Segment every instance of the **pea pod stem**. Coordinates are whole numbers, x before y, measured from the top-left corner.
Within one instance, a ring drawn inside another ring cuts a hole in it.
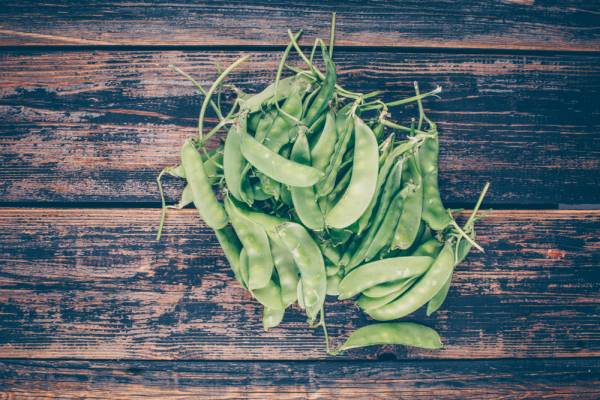
[[[203,136],[203,127],[204,119],[207,107],[211,100],[211,96],[224,79],[238,66],[245,61],[251,56],[247,55],[240,58],[234,62],[222,72],[220,76],[213,83],[206,95],[201,107],[199,116],[198,127],[199,139],[202,140]]]
[[[207,93],[205,89],[192,77],[187,73],[182,70],[176,66],[171,64],[169,67],[187,79],[200,91],[202,95],[206,97]],[[214,102],[211,98],[210,103],[211,107],[219,119],[220,121],[224,118],[220,109]]]

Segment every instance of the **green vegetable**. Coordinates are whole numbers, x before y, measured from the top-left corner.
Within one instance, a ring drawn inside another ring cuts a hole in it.
[[[332,355],[352,348],[383,344],[396,344],[434,349],[441,348],[440,338],[432,328],[408,322],[371,324],[357,329],[338,350],[331,350],[324,315],[327,294],[341,300],[356,297],[359,308],[374,319],[385,321],[405,317],[427,303],[427,316],[442,307],[450,288],[453,270],[473,248],[482,249],[475,241],[477,213],[487,189],[486,185],[471,216],[461,228],[442,202],[438,185],[439,134],[436,125],[424,113],[423,100],[440,92],[441,87],[422,94],[415,82],[415,96],[386,103],[377,98],[380,92],[358,93],[345,89],[338,82],[333,56],[334,33],[333,28],[328,46],[319,38],[308,58],[297,43],[301,33],[287,32],[290,40],[277,69],[274,82],[258,94],[246,94],[235,88],[237,96],[225,114],[220,99],[210,99],[230,73],[249,56],[231,63],[206,92],[192,77],[174,67],[197,87],[204,96],[198,120],[199,138],[186,140],[181,147],[181,165],[164,168],[157,178],[162,208],[158,239],[162,230],[167,208],[181,209],[192,203],[206,224],[213,229],[236,279],[263,307],[262,323],[265,331],[282,323],[287,308],[297,303],[306,314],[310,327],[323,327],[327,351]],[[162,185],[164,175],[185,179],[186,184],[176,205],[167,207]],[[391,108],[417,102],[418,116],[407,126],[391,120]],[[288,56],[294,49],[306,65],[305,70],[288,64]],[[217,121],[216,126],[204,133],[205,118],[212,109]],[[218,134],[224,135],[222,145],[209,146],[207,139]],[[320,47],[324,73],[313,63]],[[291,76],[282,77],[287,66]]]

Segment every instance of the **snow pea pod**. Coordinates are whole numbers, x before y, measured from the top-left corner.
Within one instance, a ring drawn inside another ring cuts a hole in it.
[[[221,229],[215,230],[215,233],[220,245],[237,281],[245,288],[246,286],[241,276],[240,263],[241,244],[235,232],[231,226],[227,226]]]
[[[341,300],[349,298],[369,288],[379,284],[420,275],[428,269],[434,260],[430,257],[420,256],[409,256],[407,257],[399,257],[384,259],[363,265],[353,270],[345,276],[341,283],[339,288],[340,294],[339,299]]]
[[[354,116],[354,156],[351,179],[346,190],[340,199],[327,214],[325,218],[326,225],[334,228],[341,229],[346,227],[357,221],[366,209],[371,201],[375,193],[378,171],[378,148],[377,141],[372,131],[358,116]]]
[[[244,178],[247,174],[249,167],[241,152],[241,138],[244,133],[244,120],[242,119],[238,124],[231,127],[225,140],[224,148],[223,165],[225,181],[228,189],[232,196],[241,201],[248,203],[248,197],[243,189],[242,184]]]
[[[246,160],[261,172],[278,182],[291,186],[306,187],[312,186],[322,177],[323,173],[315,168],[289,160],[272,151],[249,135],[243,134],[241,144],[241,151]]]
[[[324,229],[324,218],[318,204],[314,188],[312,187],[291,187],[290,190],[295,211],[302,223],[307,227],[314,231],[320,231]],[[310,165],[310,151],[308,141],[304,133],[300,133],[295,142],[291,154],[291,160],[301,164]]]
[[[267,307],[263,307],[263,320],[262,318],[263,325],[263,330],[267,331],[272,328],[278,326],[282,321],[285,313],[285,309],[274,309]]]
[[[345,351],[354,348],[376,345],[396,344],[431,349],[438,349],[442,347],[441,339],[436,331],[426,326],[409,322],[400,322],[396,323],[381,323],[368,325],[353,332],[342,346],[337,351]]]
[[[427,138],[419,150],[419,154],[418,158],[422,175],[423,195],[423,203],[422,218],[433,230],[444,230],[451,222],[451,218],[442,203],[439,190],[438,181],[438,171],[439,141],[437,136],[434,138]]]
[[[304,228],[299,224],[288,222],[277,227],[276,229],[281,241],[291,253],[294,260],[300,272],[300,278],[302,286],[302,297],[306,310],[307,315],[310,320],[314,320],[322,308],[326,294],[326,275],[324,261],[318,246]]]
[[[248,288],[252,290],[264,287],[269,284],[274,266],[268,238],[266,233],[262,226],[250,219],[234,205],[231,199],[226,198],[225,205],[228,214],[234,229],[243,245],[248,258],[249,270]]]
[[[422,211],[423,193],[423,188],[421,178],[416,159],[412,155],[407,161],[408,166],[406,175],[410,176],[410,180],[414,186],[414,190],[409,193],[403,203],[402,213],[395,230],[391,248],[404,250],[410,248],[415,241],[419,231]]]
[[[199,213],[208,226],[214,229],[219,229],[224,227],[228,222],[227,214],[213,192],[209,181],[204,170],[202,160],[194,145],[192,140],[188,139],[184,144],[181,150],[181,162],[185,172],[187,182],[191,189],[193,196],[193,202]]]
[[[347,114],[341,111],[339,112],[336,118],[336,130],[338,139],[335,145],[335,150],[325,170],[325,176],[317,185],[317,192],[320,197],[326,196],[332,192],[335,186],[337,176],[349,143],[351,138],[354,127],[353,119]]]
[[[279,279],[279,284],[281,288],[281,294],[282,300],[285,306],[292,304],[297,300],[297,287],[299,279],[299,272],[292,257],[290,252],[287,249],[279,240],[274,240],[271,236],[270,238],[271,248],[273,260]]]
[[[370,287],[362,292],[363,295],[373,298],[383,297],[395,292],[404,291],[410,287],[418,277],[418,276],[406,279],[402,279],[394,281],[382,283],[378,285]]]
[[[281,289],[273,280],[269,280],[266,286],[257,289],[251,290],[251,293],[255,299],[259,301],[262,305],[271,309],[278,310],[284,310],[285,308],[281,298]]]
[[[403,317],[413,312],[429,301],[442,287],[452,273],[454,266],[454,253],[451,245],[447,242],[431,266],[425,274],[411,289],[398,299],[382,307],[367,313],[368,315],[377,320],[389,320]]]
[[[396,299],[409,289],[419,277],[414,277],[407,279],[403,280],[403,285],[394,291],[389,293],[385,296],[373,297],[366,296],[364,293],[360,296],[356,303],[363,311],[368,311],[376,309],[390,303]]]
[[[331,296],[335,296],[339,295],[339,284],[341,280],[340,276],[336,274],[336,275],[327,276],[327,287],[326,294]]]
[[[326,121],[320,136],[311,150],[311,154],[312,166],[324,172],[335,149],[335,145],[337,141],[336,121],[335,114],[330,110],[326,115]]]

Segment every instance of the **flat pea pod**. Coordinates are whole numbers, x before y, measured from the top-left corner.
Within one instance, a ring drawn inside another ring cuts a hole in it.
[[[371,129],[358,117],[358,116],[354,116],[354,157],[351,180],[346,190],[340,199],[327,214],[325,218],[326,225],[334,228],[341,229],[346,227],[357,221],[366,209],[374,196],[378,174],[378,148],[377,141]]]
[[[258,170],[274,180],[290,186],[307,187],[314,185],[324,173],[312,167],[291,161],[274,152],[254,139],[251,135],[246,134],[242,136],[241,149],[243,156]]]
[[[291,255],[287,248],[277,240],[270,238],[273,261],[279,278],[279,284],[281,288],[281,294],[282,300],[285,306],[292,304],[297,300],[297,287],[299,279],[299,272]]]
[[[246,251],[243,247],[240,252],[239,262],[240,266],[240,277],[242,280],[244,288],[248,289],[249,275],[249,263]]]
[[[454,253],[450,244],[447,242],[431,266],[422,278],[407,292],[397,300],[382,307],[367,313],[371,317],[376,320],[389,320],[403,317],[413,312],[429,301],[442,287],[451,275],[454,267]]]
[[[187,139],[181,150],[181,162],[185,172],[187,182],[191,189],[193,196],[193,202],[199,213],[202,218],[208,226],[214,229],[219,229],[225,227],[228,222],[228,218],[222,205],[216,198],[204,169],[202,160],[194,145],[192,139]]]
[[[327,287],[326,294],[331,296],[335,296],[339,295],[339,284],[341,280],[340,276],[336,274],[337,275],[328,276],[327,279]]]
[[[282,321],[285,313],[285,309],[274,309],[267,307],[263,307],[263,320],[262,318],[263,325],[263,329],[266,331],[279,325]]]
[[[402,213],[396,226],[392,243],[390,248],[403,250],[410,248],[415,241],[419,231],[422,211],[423,193],[423,188],[420,174],[416,160],[413,155],[407,161],[408,167],[406,172],[410,177],[414,186],[414,190],[407,195],[403,203]]]
[[[312,125],[320,116],[328,106],[335,92],[336,76],[336,71],[335,66],[325,47],[321,41],[321,48],[326,70],[324,81],[317,95],[310,105],[302,121],[308,126]]]
[[[387,296],[392,293],[397,292],[405,288],[409,288],[419,276],[411,278],[407,278],[383,283],[371,287],[363,291],[362,294],[366,296],[374,298]]]
[[[426,312],[427,316],[429,316],[439,309],[443,304],[446,298],[450,288],[452,279],[452,273],[443,286],[428,303]],[[471,243],[465,240],[457,242],[456,259],[457,257],[455,265],[457,265],[464,260],[470,251],[472,247]]]
[[[274,98],[275,94],[275,83],[272,83],[261,92],[243,99],[240,102],[240,108],[243,110],[247,110],[250,114],[258,111],[268,102],[280,101],[286,97],[285,93],[289,93],[293,85],[300,79],[308,79],[300,75],[296,76],[292,76],[279,80],[277,90],[277,98]]]
[[[230,199],[226,197],[225,204],[226,210],[229,215],[234,229],[243,245],[248,258],[249,270],[248,289],[252,290],[264,287],[269,284],[274,266],[267,234],[262,226],[250,219],[236,207]]]
[[[313,187],[292,187],[290,189],[294,209],[300,220],[304,225],[314,231],[319,231],[324,229],[324,218],[318,204],[316,194]],[[310,166],[310,151],[308,141],[305,134],[301,133],[297,138],[292,149],[291,156],[292,161]]]
[[[281,107],[281,111],[274,120],[272,125],[268,131],[265,138],[264,143],[267,147],[275,152],[279,152],[282,147],[295,138],[296,134],[291,132],[297,130],[294,121],[290,120],[289,116],[299,119],[301,117],[302,109],[302,91],[301,87],[294,87],[293,91],[286,100]]]
[[[424,273],[432,264],[433,260],[431,257],[419,256],[409,256],[407,257],[399,257],[384,259],[365,264],[353,270],[345,276],[340,285],[339,289],[340,293],[339,298],[341,300],[352,297],[365,290],[373,286],[386,282],[418,276]]]
[[[246,286],[241,276],[240,263],[241,244],[235,232],[231,226],[227,226],[218,230],[214,230],[220,245],[237,281],[245,288]]]
[[[353,127],[354,129],[353,119],[348,115],[340,111],[336,118],[336,129],[338,139],[335,146],[335,150],[325,170],[325,177],[317,184],[317,192],[319,196],[326,196],[332,192],[335,186],[337,176],[345,153],[352,137]]]
[[[307,315],[310,320],[314,320],[321,309],[324,303],[326,292],[326,275],[324,261],[318,246],[305,229],[305,228],[298,224],[290,222],[277,226],[277,232],[282,242],[291,253],[296,265],[299,268],[302,285],[302,297],[306,310]]]
[[[427,349],[438,349],[442,347],[441,339],[436,331],[426,326],[409,322],[399,322],[395,323],[381,323],[368,325],[353,332],[342,346],[337,351],[345,351],[350,349],[375,345],[384,345],[393,344],[424,348]]]
[[[326,115],[325,125],[317,141],[311,150],[311,154],[312,166],[324,172],[335,149],[335,145],[337,141],[337,135],[335,114],[330,110]]]
[[[407,279],[403,280],[403,285],[394,291],[389,293],[384,296],[375,297],[371,297],[367,296],[363,293],[359,298],[356,303],[363,311],[370,311],[378,308],[390,303],[396,299],[409,289],[419,277],[414,277]]]
[[[262,287],[258,289],[251,290],[251,293],[256,300],[260,302],[264,306],[276,310],[284,310],[285,308],[281,298],[281,289],[273,280],[269,280],[266,286]]]
[[[238,200],[248,203],[248,198],[243,189],[242,184],[244,178],[247,174],[249,167],[241,152],[241,138],[242,132],[239,131],[244,128],[240,125],[233,125],[230,129],[225,140],[223,161],[224,177],[229,193]]]
[[[418,158],[422,175],[423,191],[423,205],[422,218],[432,229],[437,231],[445,229],[451,223],[451,218],[442,203],[439,190],[438,181],[438,173],[439,141],[437,135],[435,138],[427,138],[419,150]]]

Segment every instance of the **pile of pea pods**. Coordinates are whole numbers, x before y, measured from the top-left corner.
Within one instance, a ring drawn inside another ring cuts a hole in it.
[[[310,55],[304,54],[297,41],[300,35],[288,32],[290,41],[279,64],[273,83],[257,94],[247,94],[232,85],[236,98],[225,114],[220,102],[212,98],[224,88],[224,78],[248,57],[239,59],[223,71],[208,91],[178,68],[204,95],[198,124],[199,137],[187,139],[181,149],[181,164],[163,169],[158,178],[163,207],[159,236],[163,225],[166,207],[161,182],[164,173],[187,180],[176,209],[193,204],[206,224],[213,229],[237,281],[264,307],[263,326],[266,331],[280,324],[288,307],[297,304],[306,314],[310,327],[323,327],[327,352],[333,355],[351,348],[382,344],[398,344],[433,349],[442,347],[439,335],[430,327],[410,322],[383,322],[367,325],[350,334],[346,342],[334,349],[327,334],[324,311],[327,298],[352,299],[374,321],[390,321],[405,317],[426,304],[428,317],[442,306],[451,284],[453,270],[477,244],[475,238],[476,215],[487,189],[486,185],[471,215],[461,227],[442,203],[438,187],[438,131],[435,123],[425,116],[422,100],[440,93],[440,87],[422,94],[416,83],[414,96],[385,103],[378,97],[379,93],[356,93],[343,88],[336,82],[336,68],[333,61],[333,31],[328,46],[318,38]],[[413,103],[418,113],[407,126],[391,119],[390,109]],[[292,49],[296,51],[307,68],[299,68],[286,65]],[[226,134],[220,146],[209,149],[206,144],[210,137],[224,130]],[[204,120],[210,109],[220,122],[205,133]]]

